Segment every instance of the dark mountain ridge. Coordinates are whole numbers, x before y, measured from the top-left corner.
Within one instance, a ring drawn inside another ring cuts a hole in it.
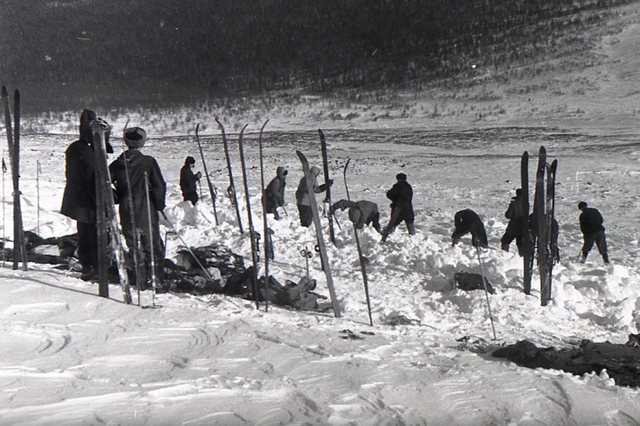
[[[147,2],[140,0],[113,0],[107,3],[90,0],[76,0],[43,2],[30,0],[17,7],[7,0],[0,4],[0,25],[4,39],[0,47],[0,75],[4,84],[30,90],[24,102],[27,112],[66,110],[97,103],[103,106],[171,104],[229,96],[275,96],[283,91],[316,95],[339,94],[346,97],[382,91],[415,91],[440,88],[449,90],[476,84],[490,70],[493,81],[528,79],[558,67],[567,72],[599,63],[593,48],[601,36],[621,31],[608,23],[619,16],[623,7],[639,0],[386,0],[244,0],[168,0]]]

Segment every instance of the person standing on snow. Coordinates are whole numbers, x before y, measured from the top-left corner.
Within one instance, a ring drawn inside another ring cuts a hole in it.
[[[389,223],[382,232],[383,237],[382,242],[386,241],[388,235],[392,233],[399,224],[404,221],[410,235],[415,235],[415,231],[414,222],[415,218],[412,203],[412,198],[413,194],[412,187],[407,181],[407,176],[403,172],[396,175],[397,182],[393,186],[386,194],[387,198],[391,200],[391,218]]]
[[[356,229],[363,229],[365,225],[371,224],[378,233],[381,233],[381,227],[379,221],[379,213],[377,204],[369,201],[363,200],[355,202],[343,199],[333,204],[332,209],[332,213],[339,210],[349,209],[349,218],[354,225]]]
[[[460,238],[470,232],[472,236],[472,245],[477,248],[479,247],[488,248],[488,244],[486,232],[482,221],[476,212],[470,209],[465,209],[455,213],[454,218],[455,229],[452,235],[452,246],[455,246],[460,240]]]
[[[522,255],[521,250],[521,246],[524,230],[529,227],[525,225],[525,221],[523,217],[522,200],[522,189],[518,188],[516,191],[516,196],[513,197],[505,214],[505,216],[509,221],[507,228],[501,240],[501,248],[505,251],[509,251],[510,244],[515,238],[519,256]]]
[[[296,193],[296,200],[300,218],[301,226],[305,227],[309,227],[313,220],[313,214],[311,208],[310,199],[305,176],[303,176],[300,181]],[[334,181],[330,179],[326,183],[318,186],[317,179],[320,174],[320,169],[314,165],[310,170],[311,176],[312,174],[314,195],[326,191],[327,185],[330,187]]]
[[[166,184],[157,161],[153,157],[143,154],[140,150],[145,144],[147,137],[146,131],[139,127],[126,128],[124,139],[128,150],[122,153],[109,167],[110,174],[115,188],[119,206],[119,211],[122,229],[129,251],[129,257],[136,249],[134,235],[136,231],[141,245],[144,262],[145,277],[136,277],[137,283],[144,286],[151,272],[151,253],[153,249],[153,258],[155,265],[155,276],[160,284],[163,279],[163,264],[165,252],[165,248],[159,232],[159,213],[165,209]],[[150,205],[150,214],[147,205],[147,190],[149,195]],[[148,188],[145,187],[145,171],[148,178]],[[134,220],[137,230],[132,229]]]
[[[283,166],[277,166],[276,175],[269,183],[265,189],[263,204],[266,213],[273,213],[276,220],[281,219],[276,209],[285,204],[284,198],[286,183],[286,179],[288,172]]]
[[[98,270],[98,238],[96,208],[96,160],[93,145],[93,132],[91,126],[91,121],[98,121],[102,126],[105,132],[105,148],[107,153],[113,153],[113,149],[108,141],[111,128],[106,121],[99,119],[94,111],[86,109],[80,115],[79,139],[70,144],[65,152],[65,169],[66,183],[60,213],[77,221],[78,238],[77,255],[82,268],[81,276],[83,280],[90,280],[95,278]]]
[[[190,201],[193,206],[198,202],[197,183],[202,175],[199,171],[194,174],[192,170],[196,162],[195,158],[188,156],[185,160],[184,164],[180,171],[180,179],[179,183],[183,196],[183,201]]]
[[[588,207],[586,202],[582,201],[578,203],[578,209],[582,211],[579,218],[580,228],[583,235],[584,243],[578,261],[582,263],[586,262],[587,257],[595,242],[605,264],[608,266],[609,262],[605,232],[603,224],[603,218],[601,214],[597,209]]]

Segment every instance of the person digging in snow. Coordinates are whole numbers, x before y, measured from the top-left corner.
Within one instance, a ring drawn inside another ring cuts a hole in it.
[[[410,235],[415,235],[415,229],[414,222],[415,218],[412,203],[412,198],[413,194],[412,187],[407,181],[407,176],[403,172],[396,175],[397,181],[390,190],[387,190],[386,197],[392,201],[391,206],[391,217],[389,222],[382,232],[382,241],[384,242],[400,223],[404,221]]]
[[[313,214],[311,209],[310,198],[307,187],[306,178],[303,176],[300,181],[296,193],[296,200],[300,218],[301,226],[305,227],[309,227],[313,220]],[[333,183],[333,179],[330,179],[322,185],[318,185],[317,180],[320,173],[320,169],[314,165],[310,170],[312,177],[314,194],[324,192],[328,186],[330,187]]]
[[[586,202],[582,201],[577,206],[582,212],[579,217],[580,227],[583,237],[584,243],[579,256],[578,261],[582,263],[586,262],[587,257],[595,242],[605,264],[609,265],[609,260],[605,233],[605,229],[603,225],[603,218],[601,214],[597,209],[588,207]]]
[[[277,208],[285,205],[284,197],[286,184],[286,179],[288,172],[285,167],[279,166],[276,170],[276,175],[269,183],[265,189],[265,192],[263,200],[263,204],[266,213],[273,213],[276,220],[280,219]]]
[[[381,233],[381,227],[379,221],[379,217],[380,217],[377,204],[369,201],[363,200],[355,202],[343,199],[333,204],[332,209],[332,213],[339,210],[349,209],[348,214],[351,221],[354,225],[356,229],[363,229],[365,225],[371,224],[378,233]]]
[[[194,157],[188,156],[185,160],[185,162],[180,171],[180,179],[179,183],[183,196],[183,201],[190,201],[194,206],[198,201],[197,184],[202,175],[199,171],[194,174],[192,170],[196,161]]]
[[[452,246],[454,246],[460,241],[461,237],[470,232],[472,236],[472,245],[477,248],[479,247],[488,248],[488,244],[486,232],[482,221],[476,212],[470,209],[465,209],[455,213],[454,218],[455,229],[451,237],[452,239]]]
[[[147,139],[147,133],[140,127],[132,127],[125,130],[124,139],[128,150],[122,153],[108,168],[114,185],[119,206],[119,211],[122,229],[129,251],[129,261],[136,249],[132,217],[135,222],[144,260],[145,277],[135,277],[137,285],[146,286],[147,278],[151,276],[151,253],[153,248],[156,281],[161,285],[163,280],[163,265],[165,249],[159,230],[159,213],[165,209],[166,184],[157,161],[152,157],[144,154],[140,151]],[[147,199],[145,185],[145,171],[148,177],[151,218],[147,207]],[[132,188],[128,188],[127,174],[130,182]],[[151,225],[152,235],[148,234]]]
[[[105,148],[107,153],[113,153],[113,149],[108,141],[111,129],[106,121],[99,119],[94,111],[86,109],[80,115],[79,139],[70,144],[65,152],[65,171],[66,181],[60,213],[77,221],[78,242],[77,255],[82,268],[81,276],[83,280],[91,280],[96,278],[98,267],[98,237],[96,207],[96,184],[95,180],[96,168],[96,161],[93,146],[93,133],[90,122],[97,120],[102,126],[105,131]]]

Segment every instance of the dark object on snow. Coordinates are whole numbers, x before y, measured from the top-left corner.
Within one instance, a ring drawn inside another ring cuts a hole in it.
[[[204,267],[218,269],[220,278],[211,282],[204,274],[193,258],[192,254],[187,250],[178,251],[177,265],[173,265],[172,269],[167,275],[167,281],[171,281],[171,291],[201,295],[215,293],[236,296],[252,301],[256,300],[253,290],[253,265],[245,269],[243,257],[234,253],[229,248],[216,244],[204,247],[190,249]],[[304,277],[297,283],[287,280],[283,286],[271,275],[267,292],[265,286],[265,279],[263,275],[258,282],[260,293],[257,300],[264,301],[268,298],[270,303],[279,306],[290,306],[298,309],[313,310],[319,310],[317,299],[326,299],[326,297],[313,292],[316,286],[316,281]]]
[[[452,245],[455,245],[459,242],[460,238],[470,232],[472,236],[472,246],[477,247],[488,248],[488,243],[485,229],[482,221],[476,212],[470,209],[465,209],[455,213],[454,217],[455,229],[452,235]]]
[[[515,344],[498,349],[491,354],[495,357],[507,359],[519,365],[531,368],[559,369],[577,375],[589,374],[593,372],[600,374],[605,368],[608,376],[614,379],[617,385],[640,388],[640,335],[629,335],[629,341],[625,344],[613,344],[608,342],[596,343],[589,340],[583,340],[579,347],[569,349],[539,348],[527,340],[520,341]]]
[[[465,291],[480,290],[484,290],[482,279],[482,275],[475,273],[462,272],[458,272],[454,274],[454,283],[456,287],[460,289]],[[495,295],[495,290],[491,283],[485,278],[486,287],[488,292]]]

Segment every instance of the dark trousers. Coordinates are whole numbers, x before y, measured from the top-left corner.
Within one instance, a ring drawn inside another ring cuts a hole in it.
[[[87,271],[93,267],[96,271],[98,268],[98,247],[97,226],[95,222],[88,223],[77,221],[78,240],[77,253],[79,261],[83,267],[83,271]]]
[[[510,221],[504,234],[501,240],[502,251],[509,251],[509,246],[514,239],[516,240],[516,245],[518,249],[518,253],[521,254],[522,232],[522,222],[521,218],[515,218]]]
[[[609,263],[605,232],[604,231],[600,231],[593,234],[589,234],[583,235],[584,239],[584,243],[582,249],[582,254],[584,259],[585,259],[595,243],[605,263]]]
[[[183,200],[186,201],[190,201],[195,207],[195,205],[198,201],[199,197],[197,192],[193,191],[194,192],[187,192],[183,193]]]
[[[162,281],[163,264],[165,256],[165,248],[164,243],[160,234],[157,211],[152,213],[155,220],[151,226],[151,239],[149,236],[149,230],[148,221],[142,221],[140,217],[138,219],[143,225],[136,224],[138,229],[137,236],[139,239],[139,244],[137,252],[139,266],[144,268],[145,280],[151,276],[151,252],[153,251],[154,270],[157,281]],[[134,266],[133,255],[136,248],[134,231],[131,222],[124,220],[121,215],[122,230],[128,249],[127,262],[130,265]],[[141,269],[140,273],[144,272]]]
[[[313,221],[313,214],[312,210],[310,206],[301,205],[297,205],[299,213],[300,218],[301,226],[305,227],[309,227]]]

